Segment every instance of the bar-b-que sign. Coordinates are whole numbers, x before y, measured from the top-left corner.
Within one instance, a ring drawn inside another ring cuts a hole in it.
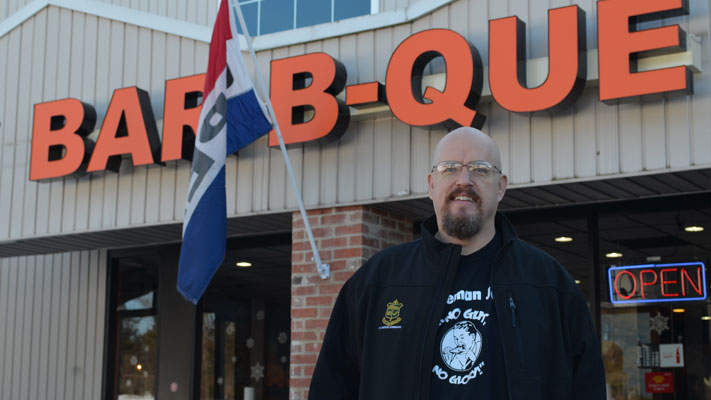
[[[370,82],[345,87],[347,72],[342,63],[325,53],[314,53],[272,61],[270,95],[286,144],[337,140],[344,134],[350,121],[349,104],[386,103],[395,117],[404,123],[415,126],[443,125],[449,128],[461,126],[481,127],[486,119],[476,108],[481,96],[484,81],[482,60],[476,48],[462,35],[447,29],[433,29],[416,33],[404,40],[393,53],[389,62],[384,83]],[[191,159],[200,110],[199,101],[204,75],[166,81],[162,144],[159,136],[148,93],[135,87],[117,89],[114,93],[95,143],[87,137],[96,126],[96,112],[93,106],[72,98],[35,104],[34,114],[30,180],[48,179],[72,174],[105,170],[118,171],[123,160],[129,156],[135,166],[181,159]],[[489,21],[489,84],[493,99],[506,110],[523,113],[547,110],[554,112],[572,105],[582,92],[587,76],[586,20],[584,11],[576,5],[548,10],[548,75],[544,83],[537,87],[527,86],[525,60],[525,24],[515,16]],[[639,31],[636,23],[689,13],[687,0],[600,0],[597,5],[599,100],[605,102],[658,93],[692,94],[692,75],[688,67],[682,66],[637,72],[636,60],[639,53],[685,51],[684,32],[676,25]],[[429,86],[422,91],[422,78],[426,64],[440,56],[446,65],[446,84],[442,91]],[[269,145],[277,145],[273,131],[269,138]],[[345,89],[345,101],[335,97]],[[313,110],[310,120],[305,118],[305,110]],[[225,117],[213,112],[212,118]]]

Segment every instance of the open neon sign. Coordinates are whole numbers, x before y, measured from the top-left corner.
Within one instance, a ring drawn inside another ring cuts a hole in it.
[[[701,262],[693,262],[691,263],[657,264],[611,267],[608,271],[608,282],[611,302],[615,304],[705,300],[707,296],[706,287],[705,265]]]

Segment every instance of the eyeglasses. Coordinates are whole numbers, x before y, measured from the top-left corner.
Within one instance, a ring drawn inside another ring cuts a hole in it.
[[[462,167],[466,166],[469,172],[470,178],[483,178],[488,177],[494,169],[499,173],[503,172],[497,167],[486,161],[480,160],[473,161],[466,164],[456,161],[441,161],[433,166],[430,172],[433,173],[437,172],[437,173],[446,178],[458,176],[461,172]]]

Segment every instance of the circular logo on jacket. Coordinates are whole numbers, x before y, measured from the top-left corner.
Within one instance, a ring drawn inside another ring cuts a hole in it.
[[[449,368],[456,371],[468,371],[473,368],[482,348],[482,335],[471,321],[460,321],[455,324],[446,332],[441,341],[440,350],[442,359]]]

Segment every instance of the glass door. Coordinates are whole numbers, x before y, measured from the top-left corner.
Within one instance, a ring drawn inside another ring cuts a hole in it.
[[[614,400],[677,400],[688,399],[711,400],[711,305],[708,294],[708,261],[711,253],[711,211],[708,207],[686,208],[637,209],[633,207],[600,215],[599,221],[599,258],[601,265],[601,344],[608,388],[607,398]]]

